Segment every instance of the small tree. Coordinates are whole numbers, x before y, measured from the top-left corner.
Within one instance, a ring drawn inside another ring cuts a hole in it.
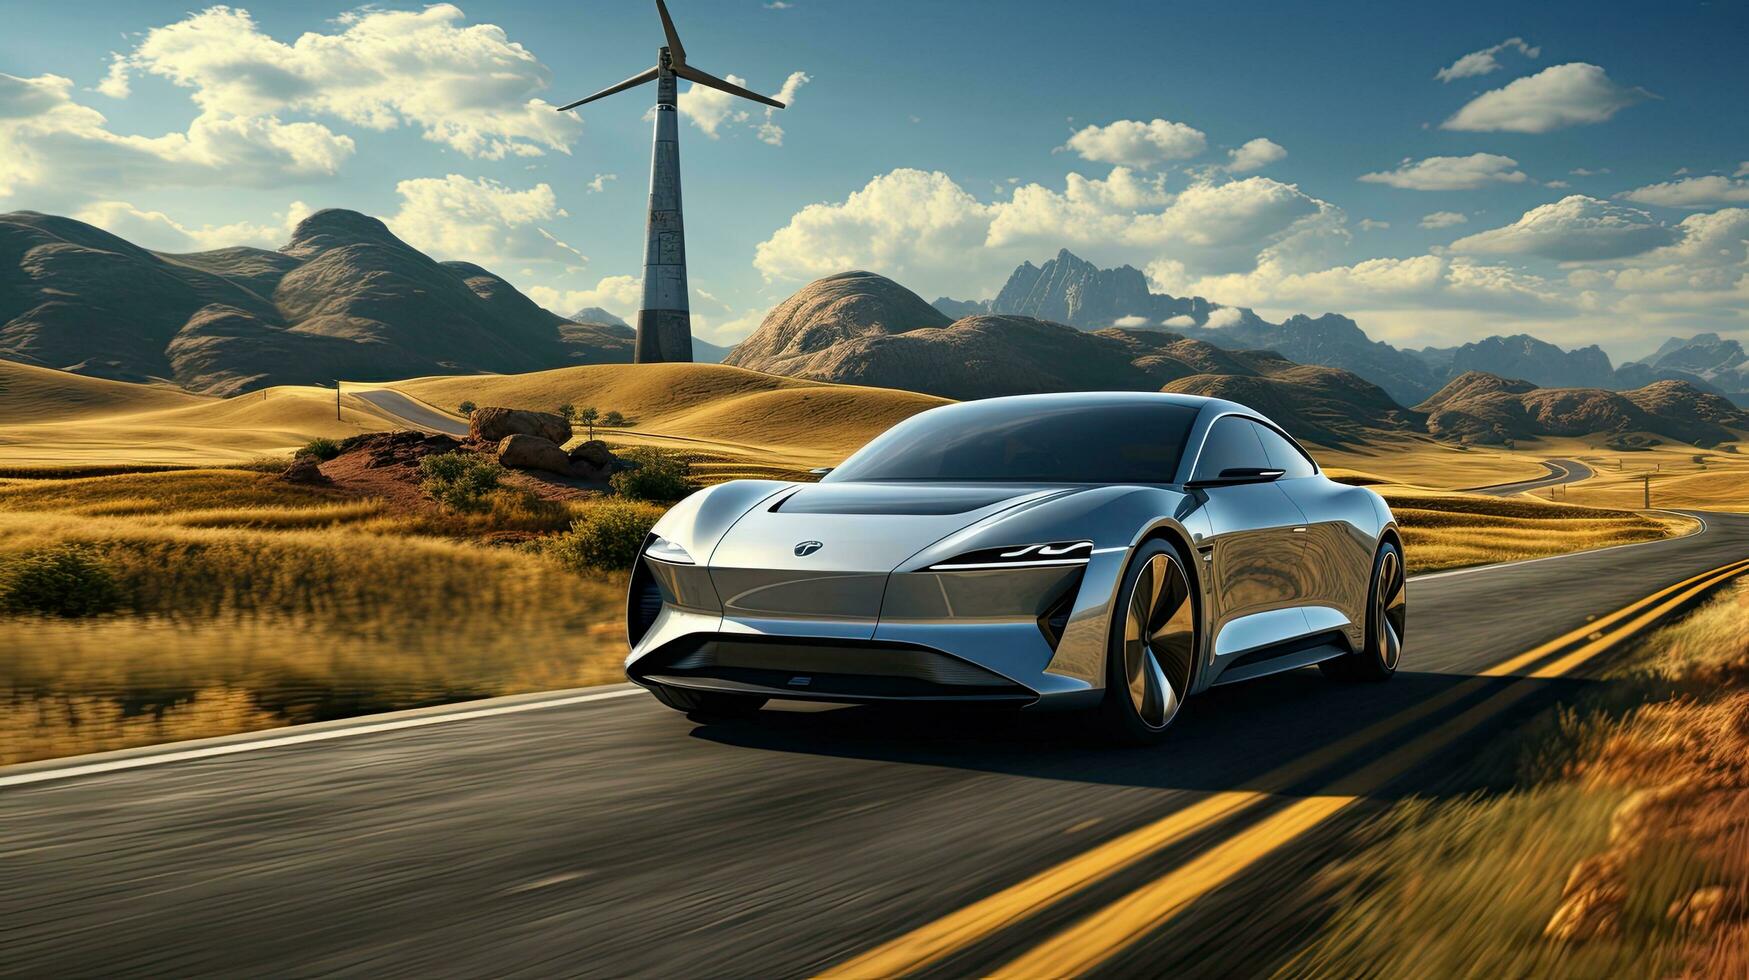
[[[458,407],[459,413],[465,417],[471,417],[477,406],[470,400],[463,400]]]
[[[568,424],[575,422],[577,418],[577,411],[572,403],[567,402],[560,405],[557,410],[557,414]]]
[[[593,427],[600,418],[600,414],[597,408],[593,406],[588,406],[576,412],[576,420],[582,422],[588,429],[588,439],[593,439]]]
[[[610,410],[603,415],[600,423],[607,427],[619,427],[628,424],[626,419],[618,410]]]

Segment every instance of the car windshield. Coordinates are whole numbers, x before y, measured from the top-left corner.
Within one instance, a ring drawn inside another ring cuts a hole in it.
[[[1005,400],[957,404],[915,416],[882,434],[829,474],[826,481],[944,481],[1042,483],[1171,483],[1198,408],[1166,402],[1018,403]]]

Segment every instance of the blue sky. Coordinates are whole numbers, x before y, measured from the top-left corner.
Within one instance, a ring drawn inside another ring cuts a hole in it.
[[[672,8],[694,64],[795,102],[769,119],[759,106],[689,99],[682,151],[695,314],[703,336],[733,341],[805,280],[853,265],[888,273],[928,297],[988,297],[1020,259],[1044,260],[1064,245],[1095,261],[1143,267],[1157,286],[1271,313],[1342,311],[1397,344],[1452,343],[1521,329],[1570,346],[1599,342],[1619,358],[1645,353],[1666,335],[1716,330],[1749,339],[1749,60],[1741,57],[1749,20],[1744,4],[1228,4],[675,0]],[[620,94],[566,120],[550,109],[649,66],[662,36],[651,3],[618,0],[551,5],[494,2],[354,8],[303,3],[191,9],[186,3],[0,4],[13,27],[0,42],[0,206],[77,214],[149,246],[180,251],[240,242],[274,247],[307,209],[336,205],[374,213],[433,255],[484,263],[562,313],[589,303],[633,315],[648,167],[650,87]]]

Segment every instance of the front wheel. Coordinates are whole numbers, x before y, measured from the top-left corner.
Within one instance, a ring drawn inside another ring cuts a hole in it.
[[[1192,587],[1180,552],[1165,541],[1154,540],[1143,543],[1134,554],[1118,594],[1120,603],[1112,612],[1113,623],[1106,658],[1106,696],[1096,713],[1105,736],[1126,744],[1149,744],[1162,739],[1189,692],[1197,652],[1198,626]]]
[[[1364,646],[1362,650],[1319,664],[1325,675],[1339,680],[1362,681],[1383,681],[1393,676],[1400,662],[1406,625],[1406,579],[1401,549],[1387,540],[1376,554],[1369,592]]]
[[[704,692],[687,690],[663,685],[651,685],[650,690],[660,702],[673,709],[684,713],[696,720],[715,720],[745,717],[754,714],[762,708],[768,699],[759,696],[720,692]]]

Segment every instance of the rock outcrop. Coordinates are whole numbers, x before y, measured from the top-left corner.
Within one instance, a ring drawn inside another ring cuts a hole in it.
[[[497,407],[478,407],[469,417],[469,439],[495,444],[512,435],[536,436],[560,446],[572,437],[572,427],[562,416],[552,413]]]
[[[512,468],[540,470],[566,476],[572,475],[571,458],[560,445],[542,436],[518,433],[506,436],[499,441],[496,447],[496,458],[501,465]]]

